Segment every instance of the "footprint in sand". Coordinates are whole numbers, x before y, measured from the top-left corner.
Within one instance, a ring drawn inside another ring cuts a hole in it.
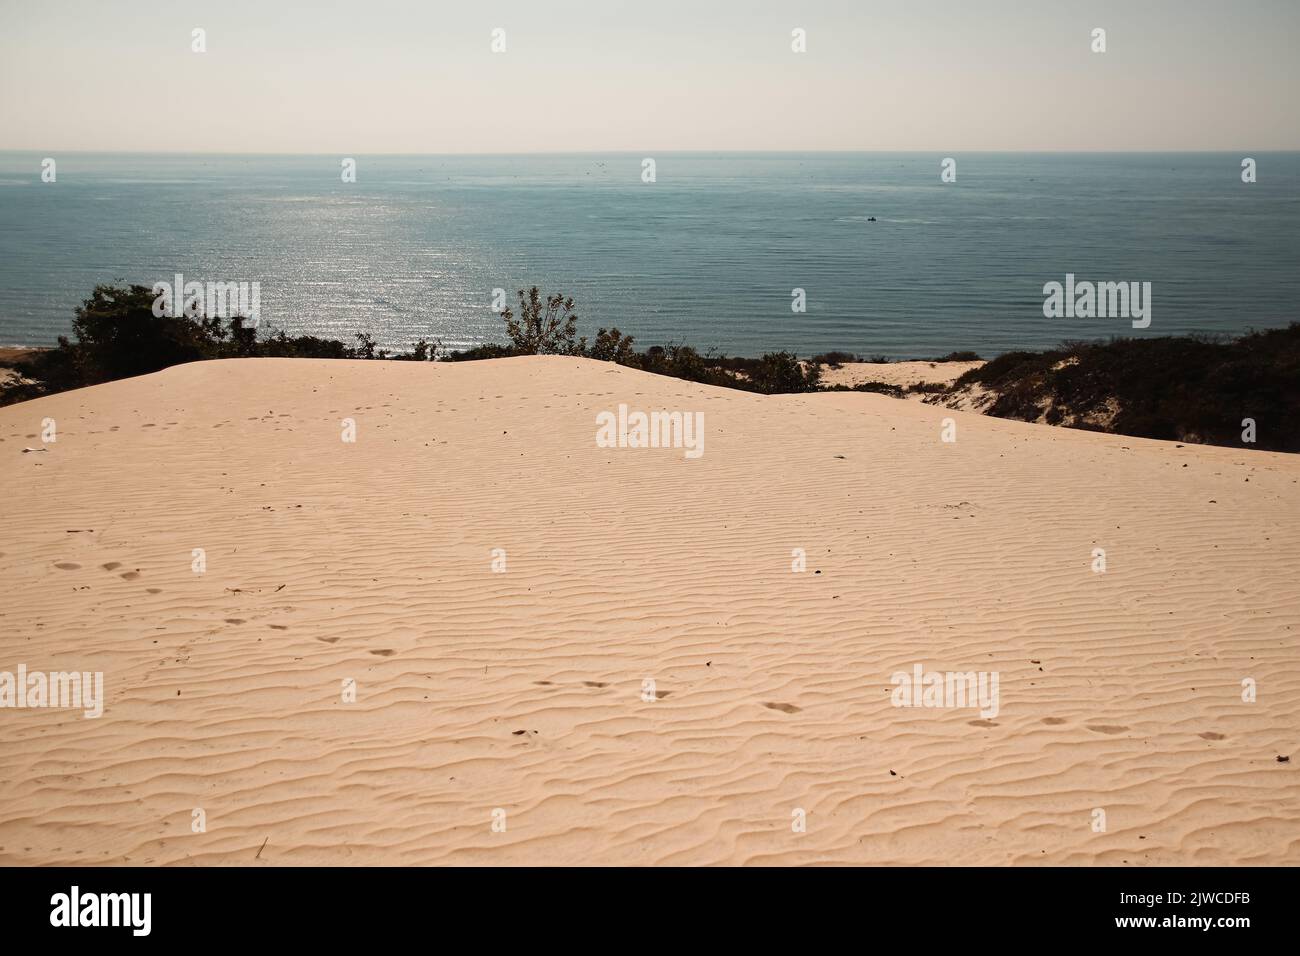
[[[790,714],[800,712],[801,708],[791,704],[779,702],[762,702],[764,707]]]
[[[336,643],[340,638],[338,637],[322,637],[318,636],[316,639],[320,641],[325,643],[332,644]]]
[[[104,570],[111,571],[115,570],[122,565],[118,562],[110,562],[100,565]]]
[[[395,650],[391,649],[375,649],[368,652],[377,656],[387,657],[395,654]]]
[[[128,571],[119,575],[122,579],[130,581],[137,580],[141,576],[138,571]]]
[[[228,618],[223,621],[228,624],[237,625],[245,623],[245,619],[232,618]]]
[[[57,568],[64,570],[75,570],[80,569],[81,565],[71,562],[59,562],[54,565]]]
[[[1049,725],[1059,725],[1067,722],[1067,718],[1051,717],[1046,717],[1041,720],[1042,723]]]
[[[1224,734],[1213,732],[1202,732],[1197,736],[1207,740],[1222,740],[1227,738]]]
[[[587,681],[582,681],[584,686],[595,688],[603,688],[608,686],[607,682]]]
[[[289,626],[281,625],[272,624],[268,625],[271,629],[282,630],[287,630]],[[337,638],[334,639],[337,640]]]
[[[1129,730],[1127,726],[1111,725],[1086,725],[1089,730],[1100,733],[1110,735],[1118,734]]]
[[[162,593],[162,588],[147,588],[146,591],[150,594],[157,594]]]
[[[998,726],[994,721],[985,719],[979,719],[968,721],[969,725],[978,727],[989,728]]]

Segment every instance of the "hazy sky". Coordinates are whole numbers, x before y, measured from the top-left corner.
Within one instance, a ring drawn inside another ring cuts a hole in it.
[[[0,149],[339,153],[630,150],[991,150],[1300,149],[1300,0],[787,0],[528,0],[524,2],[405,0],[0,0]],[[791,30],[807,30],[807,53],[791,52]],[[1095,26],[1107,30],[1107,53],[1090,51]],[[206,53],[191,53],[191,30],[206,29]],[[506,53],[491,53],[491,31],[505,30]]]

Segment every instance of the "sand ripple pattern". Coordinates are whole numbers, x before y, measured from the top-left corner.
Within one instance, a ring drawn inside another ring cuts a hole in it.
[[[1019,424],[866,394],[757,397],[562,357],[459,364],[252,360],[204,363],[1,409],[0,669],[104,671],[105,716],[58,709],[0,709],[0,864],[1300,864],[1300,653],[1300,458],[1180,445]],[[595,447],[595,414],[618,406],[705,412],[706,454]],[[892,707],[890,675],[913,667],[1000,672],[1000,712]],[[31,454],[43,417],[58,421],[58,442]],[[957,420],[958,442],[939,441],[942,417]],[[357,443],[339,440],[343,417],[357,420]],[[1092,548],[1107,550],[1107,573],[1091,573]],[[806,549],[807,572],[791,573],[793,548]],[[206,573],[191,571],[193,548],[206,550]],[[507,572],[491,572],[495,548],[506,551]],[[1256,681],[1258,700],[1242,702],[1243,679]],[[343,681],[355,680],[356,702],[342,702]]]

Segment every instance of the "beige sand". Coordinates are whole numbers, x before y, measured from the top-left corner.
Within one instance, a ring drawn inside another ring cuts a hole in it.
[[[968,370],[982,366],[984,361],[956,362],[903,361],[887,363],[854,362],[842,364],[839,368],[823,366],[821,383],[826,386],[844,385],[849,387],[868,382],[887,384],[905,388],[915,384],[950,384]]]
[[[253,360],[204,363],[0,409],[2,516],[0,669],[103,670],[108,703],[97,721],[67,710],[0,710],[0,862],[9,864],[802,863],[1231,864],[1300,862],[1300,590],[1300,457],[1138,440],[992,419],[864,393],[768,397],[710,388],[580,359],[529,358],[462,364]],[[595,447],[595,414],[619,405],[705,412],[706,452]],[[890,675],[920,662],[927,670],[998,671],[1001,712],[892,707]],[[57,420],[58,441],[35,453],[44,417]],[[343,417],[357,419],[356,444],[339,440]],[[957,442],[939,441],[942,417],[955,418]],[[1090,571],[1094,547],[1107,549],[1107,573]],[[807,572],[791,572],[793,548],[807,549]],[[1241,701],[1244,678],[1257,681],[1258,702]],[[206,573],[191,571],[193,548],[206,549]],[[507,572],[490,571],[494,548],[506,550]],[[356,680],[357,702],[341,701],[344,680]],[[195,808],[205,812],[206,832],[191,832]],[[492,832],[494,808],[505,810],[505,832]],[[649,677],[660,699],[641,699]]]

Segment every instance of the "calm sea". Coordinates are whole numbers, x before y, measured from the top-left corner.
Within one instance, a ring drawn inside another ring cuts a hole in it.
[[[41,153],[0,154],[0,344],[50,344],[69,329],[74,308],[98,282],[153,283],[181,272],[187,280],[260,281],[262,324],[342,339],[366,330],[387,346],[405,346],[421,336],[458,347],[504,339],[491,291],[535,284],[575,296],[583,333],[614,324],[645,345],[681,342],[743,356],[787,348],[803,354],[833,349],[911,358],[969,349],[988,355],[1079,338],[1245,330],[1281,326],[1300,316],[1300,153],[1259,153],[1257,183],[1241,182],[1241,154],[958,154],[956,183],[940,180],[941,154],[656,154],[656,183],[642,182],[642,155],[357,156],[357,182],[341,182],[340,156],[252,156],[56,154],[57,182],[41,182]],[[1069,272],[1085,280],[1152,282],[1152,324],[1141,332],[1122,319],[1046,319],[1042,285]],[[806,313],[791,311],[794,288],[806,290]]]

